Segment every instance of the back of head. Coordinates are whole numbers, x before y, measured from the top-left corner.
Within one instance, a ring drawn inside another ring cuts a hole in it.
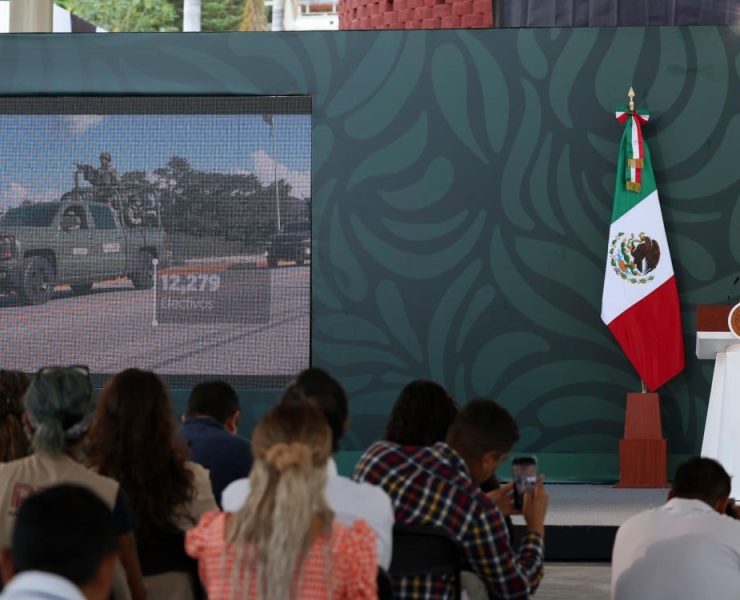
[[[251,442],[254,462],[250,476],[251,491],[243,507],[231,516],[227,526],[227,541],[236,543],[243,549],[245,543],[249,545],[245,553],[237,554],[243,559],[235,563],[232,575],[236,579],[249,577],[253,566],[257,568],[259,597],[264,597],[267,589],[271,598],[291,598],[291,584],[294,573],[311,540],[310,533],[317,518],[325,532],[331,527],[332,513],[325,498],[326,464],[331,454],[331,435],[326,420],[317,408],[306,402],[283,402],[266,414],[253,431]],[[249,588],[249,582],[245,581],[241,587]]]
[[[720,463],[712,459],[703,457],[694,457],[683,463],[677,469],[670,494],[671,497],[701,500],[713,507],[719,501],[729,497],[731,490],[731,482],[730,477]]]
[[[385,440],[402,445],[415,446],[428,446],[445,439],[448,430],[458,412],[454,401],[442,386],[432,381],[415,380],[406,385],[401,392],[394,405],[384,435]]]
[[[338,451],[341,438],[343,437],[349,414],[349,407],[346,392],[336,379],[324,370],[319,368],[309,368],[299,374],[289,387],[302,393],[303,397],[312,402],[320,409],[330,426],[332,435],[332,444],[333,452]]]
[[[12,538],[12,553],[15,572],[37,570],[55,574],[65,578],[80,587],[90,583],[95,577],[102,561],[117,552],[117,541],[111,512],[101,499],[88,489],[72,485],[59,485],[44,490],[30,497],[23,503],[18,511]]]
[[[28,452],[28,441],[24,432],[21,419],[24,410],[22,399],[30,383],[30,378],[25,374],[19,371],[0,370],[0,462],[6,462],[25,456]]]
[[[24,399],[25,412],[34,431],[32,442],[33,450],[59,455],[65,452],[82,438],[90,423],[95,405],[88,371],[86,367],[51,367],[42,369],[34,376],[26,392]]]
[[[164,382],[153,372],[136,369],[128,369],[113,376],[105,385],[100,395],[88,446],[89,459],[99,472],[118,481],[131,499],[137,519],[137,533],[145,535],[168,525],[173,520],[173,510],[192,497],[192,476],[186,467],[187,449],[178,434],[168,392]]]
[[[468,403],[457,415],[447,434],[446,442],[459,453],[466,462],[475,461],[487,453],[493,451],[500,455],[506,454],[519,438],[518,428],[513,418],[508,411],[493,401],[486,399],[477,399]]]
[[[223,424],[230,417],[240,410],[239,399],[234,389],[227,383],[223,381],[208,381],[197,384],[192,390],[187,403],[186,417],[207,416],[212,418]]]

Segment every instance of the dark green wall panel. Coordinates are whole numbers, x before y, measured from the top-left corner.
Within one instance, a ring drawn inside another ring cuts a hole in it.
[[[314,260],[312,361],[338,375],[351,392],[353,425],[345,447],[355,451],[377,438],[399,387],[414,377],[440,380],[460,401],[482,395],[500,399],[516,416],[522,428],[521,450],[565,456],[608,457],[582,474],[587,479],[603,465],[604,480],[616,476],[614,458],[622,428],[625,392],[639,388],[639,380],[598,318],[619,128],[612,115],[632,84],[639,104],[654,114],[644,132],[652,152],[682,302],[687,353],[687,370],[661,390],[665,432],[672,454],[690,454],[700,449],[712,365],[693,358],[695,304],[724,301],[740,261],[738,157],[740,153],[740,39],[729,28],[688,28],[225,34],[0,36],[0,94],[68,93],[215,94],[313,94]]]

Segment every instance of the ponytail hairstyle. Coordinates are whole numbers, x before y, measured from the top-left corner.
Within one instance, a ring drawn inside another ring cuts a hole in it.
[[[28,454],[29,443],[24,431],[21,419],[23,412],[23,405],[22,398],[31,381],[27,375],[19,371],[0,370],[0,463],[22,458]]]
[[[317,532],[330,534],[333,516],[325,497],[326,465],[332,450],[331,431],[322,413],[308,402],[280,404],[264,416],[254,430],[251,442],[254,462],[250,475],[251,491],[243,507],[228,518],[226,529],[226,541],[237,545],[237,556],[232,573],[232,590],[241,588],[246,599],[250,590],[249,579],[251,573],[256,572],[258,597],[270,600],[286,600],[295,596],[296,590],[292,589],[294,574],[301,571],[302,562]]]
[[[95,404],[93,397],[89,373],[86,367],[48,367],[40,370],[32,380],[24,397],[25,411],[33,431],[32,448],[36,451],[57,455],[62,455],[85,435],[91,421]]]

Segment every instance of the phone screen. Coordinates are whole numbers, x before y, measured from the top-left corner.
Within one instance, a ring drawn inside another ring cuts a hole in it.
[[[512,477],[514,485],[514,503],[517,509],[521,509],[523,505],[523,499],[525,494],[534,490],[537,482],[537,459],[533,456],[524,456],[522,457],[517,457],[512,460]]]

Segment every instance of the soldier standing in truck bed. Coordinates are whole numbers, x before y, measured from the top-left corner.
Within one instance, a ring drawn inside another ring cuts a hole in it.
[[[117,189],[118,183],[116,170],[111,165],[112,159],[109,152],[105,151],[100,156],[100,168],[95,168],[89,165],[83,165],[77,164],[78,168],[82,170],[85,180],[91,183],[95,189],[95,199],[107,203],[115,209],[119,208]]]

